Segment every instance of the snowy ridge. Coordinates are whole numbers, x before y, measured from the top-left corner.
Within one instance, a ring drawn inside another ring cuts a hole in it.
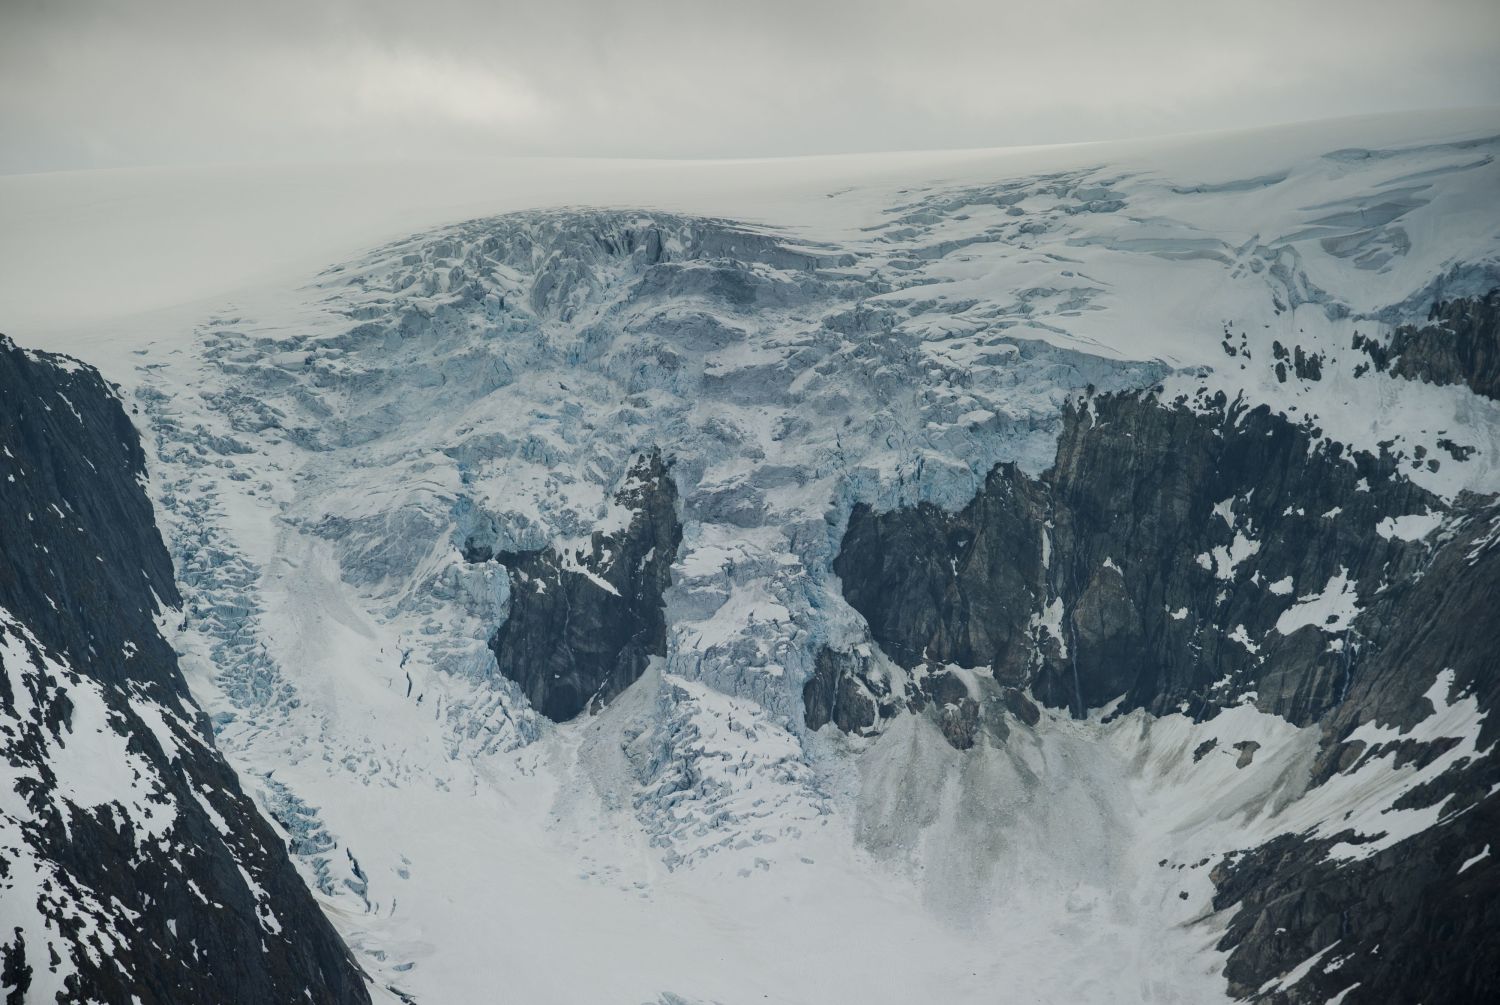
[[[604,992],[587,973],[550,974],[528,1001],[674,994],[728,1001],[760,987],[804,1001],[851,994],[866,1000],[982,1000],[1000,979],[1021,998],[1116,1001],[1123,971],[1145,1001],[1207,1001],[1224,994],[1209,858],[1348,814],[1397,838],[1432,820],[1380,812],[1477,744],[1478,707],[1441,694],[1428,733],[1462,743],[1421,771],[1373,758],[1341,784],[1310,789],[1318,735],[1244,706],[1211,719],[1046,715],[1002,748],[956,753],[927,721],[907,715],[876,739],[807,732],[801,696],[820,645],[864,646],[868,630],[842,597],[831,564],[854,504],[963,506],[1000,461],[1036,474],[1051,463],[1064,405],[1084,392],[1163,386],[1166,400],[1268,403],[1329,441],[1399,457],[1413,481],[1444,499],[1500,489],[1500,405],[1468,390],[1364,372],[1350,341],[1424,316],[1431,298],[1478,290],[1500,278],[1499,137],[1384,150],[1334,149],[1255,175],[1210,180],[1102,161],[966,186],[908,185],[833,193],[859,225],[793,231],[659,211],[544,211],[476,221],[403,239],[324,273],[292,299],[230,305],[194,329],[191,345],[141,346],[136,394],[156,444],[153,485],[191,614],[177,637],[189,679],[236,768],[253,778],[339,926],[380,981],[419,1001],[478,1000],[496,954],[513,969],[581,948],[621,983]],[[529,709],[486,646],[510,602],[505,568],[465,553],[571,547],[622,519],[613,500],[634,457],[655,447],[668,457],[681,500],[683,539],[668,596],[666,655],[614,705],[595,718],[554,727]],[[878,962],[906,942],[883,933],[805,983],[797,948],[852,918],[902,919],[913,896],[928,908],[912,925],[925,954],[895,983]],[[1356,614],[1332,581],[1284,629]],[[1255,567],[1255,528],[1241,527],[1234,546],[1204,559],[1216,568]],[[751,932],[754,945],[716,972],[684,964]],[[1073,948],[1020,977],[998,960],[1054,958],[1060,939]],[[671,954],[637,931],[657,927],[686,946]],[[1435,521],[1391,526],[1401,538],[1435,530]],[[596,930],[564,935],[580,914],[601,919]],[[503,933],[500,948],[469,929]]]
[[[130,916],[68,875],[37,846],[28,831],[44,823],[22,793],[31,790],[53,790],[72,812],[122,817],[140,845],[171,847],[176,813],[166,787],[150,763],[127,748],[129,730],[114,720],[97,684],[72,671],[45,652],[33,635],[7,612],[0,609],[0,665],[7,674],[14,721],[7,724],[0,749],[0,847],[9,863],[0,890],[5,895],[7,927],[15,924],[22,944],[58,961],[50,971],[40,973],[31,991],[41,1000],[54,999],[78,971],[78,952],[88,952],[96,966],[113,956],[131,939]],[[176,747],[171,721],[178,736],[191,736],[190,728],[149,699],[136,698],[138,714],[163,724],[162,738]],[[44,714],[57,702],[69,703],[73,719],[67,728],[54,732],[45,727]],[[52,778],[42,773],[36,762],[48,764]]]
[[[178,1002],[291,1000],[368,1001],[361,976],[331,925],[304,888],[277,835],[266,826],[211,739],[209,720],[194,703],[163,631],[181,599],[145,492],[145,456],[115,391],[91,367],[47,353],[27,353],[0,336],[0,462],[4,548],[0,550],[0,971],[7,996],[15,1000]]]

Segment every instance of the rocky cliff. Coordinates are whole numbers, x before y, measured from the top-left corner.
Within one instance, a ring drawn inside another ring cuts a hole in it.
[[[369,1001],[364,979],[288,858],[283,838],[259,813],[215,747],[207,719],[195,704],[157,620],[175,617],[181,599],[143,487],[144,457],[136,433],[112,389],[93,370],[65,357],[28,352],[0,338],[0,701],[0,981],[8,1002],[264,1003]]]
[[[1081,715],[1120,699],[1115,708],[1205,715],[1250,696],[1258,706],[1301,725],[1318,719],[1348,688],[1352,655],[1365,635],[1352,622],[1353,612],[1385,581],[1410,575],[1426,553],[1424,545],[1381,530],[1383,521],[1411,517],[1435,521],[1444,509],[1440,501],[1397,475],[1394,460],[1316,446],[1307,429],[1280,415],[1218,400],[1198,409],[1148,393],[1085,398],[1068,409],[1055,465],[1037,479],[1001,464],[969,505],[954,513],[930,505],[877,513],[865,505],[854,508],[835,566],[848,601],[865,616],[875,640],[896,663],[924,678],[948,665],[989,668],[1000,685],[1032,689],[1039,700]]]
[[[490,1001],[498,970],[525,1000],[740,1000],[748,988],[790,1000],[1070,1001],[1378,1000],[1387,985],[1414,1000],[1491,992],[1488,830],[1493,501],[1500,484],[1500,402],[1489,396],[1500,142],[1492,133],[1324,151],[1314,136],[1129,154],[1092,148],[934,182],[913,176],[799,197],[744,222],[654,211],[563,209],[472,221],[411,236],[329,269],[305,288],[245,296],[125,360],[150,446],[151,485],[189,616],[171,638],[225,755],[292,839],[292,853],[375,984],[420,1001]]]
[[[489,552],[472,540],[464,548],[467,560],[500,562],[507,570],[510,583],[509,613],[491,640],[499,672],[521,686],[532,706],[553,721],[565,721],[610,702],[641,676],[652,656],[665,657],[666,627],[663,596],[682,535],[676,511],[676,490],[660,452],[652,451],[637,458],[614,497],[624,525],[609,532],[595,530],[584,546],[565,545],[526,552]]]
[[[1382,373],[1388,369],[1396,376],[1439,384],[1461,384],[1488,398],[1500,400],[1500,296],[1493,290],[1481,297],[1461,298],[1433,304],[1425,324],[1407,324],[1399,326],[1387,342],[1361,335],[1355,338],[1353,348],[1367,353],[1375,369]]]
[[[1245,703],[1322,733],[1310,784],[1335,790],[1381,759],[1432,771],[1365,824],[1322,821],[1322,832],[1293,832],[1230,854],[1214,867],[1215,907],[1233,915],[1223,942],[1231,994],[1255,1000],[1320,1003],[1357,984],[1342,1001],[1477,1002],[1496,990],[1499,873],[1487,858],[1497,818],[1488,797],[1500,783],[1493,718],[1468,741],[1441,720],[1466,701],[1486,717],[1500,698],[1500,627],[1491,610],[1500,588],[1500,508],[1494,497],[1462,496],[1451,506],[1410,482],[1396,459],[1320,443],[1315,423],[1213,397],[1165,399],[1151,392],[1083,397],[1068,410],[1054,465],[1037,478],[1001,464],[970,504],[955,512],[928,505],[883,511],[856,506],[834,563],[846,599],[866,618],[874,642],[906,675],[898,680],[856,652],[824,649],[805,691],[807,725],[868,734],[901,709],[931,714],[954,747],[1004,741],[1012,721],[1036,722],[1021,691],[1081,718],[1098,709],[1186,714],[1198,722]],[[1493,294],[1434,308],[1443,329],[1398,328],[1390,352],[1399,360],[1447,360],[1452,382],[1483,386],[1494,328]],[[1431,811],[1431,829],[1416,837],[1390,811]],[[1260,744],[1247,741],[1237,752],[1244,767]],[[1286,979],[1313,958],[1327,967]]]

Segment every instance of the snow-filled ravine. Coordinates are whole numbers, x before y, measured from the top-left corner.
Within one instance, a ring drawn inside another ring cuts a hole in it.
[[[806,727],[803,691],[823,646],[861,652],[890,680],[906,674],[881,652],[832,569],[854,506],[963,508],[1003,461],[1034,477],[1052,466],[1066,407],[1112,391],[1160,387],[1163,400],[1241,400],[1306,423],[1317,441],[1400,458],[1408,479],[1443,502],[1500,491],[1500,403],[1459,384],[1426,383],[1376,369],[1351,343],[1425,319],[1432,301],[1481,295],[1500,282],[1500,113],[1445,120],[1379,119],[1192,139],[1008,153],[642,169],[611,188],[591,175],[572,197],[532,181],[506,214],[435,226],[299,278],[227,294],[199,269],[176,305],[167,291],[141,295],[152,312],[115,324],[83,314],[48,337],[119,380],[147,446],[152,495],[186,603],[170,636],[227,759],[289,841],[299,869],[385,1000],[421,1002],[1206,1002],[1228,999],[1212,866],[1281,834],[1366,835],[1329,853],[1358,859],[1434,825],[1441,808],[1390,810],[1401,797],[1482,748],[1480,705],[1437,680],[1426,697],[1434,710],[1410,731],[1367,723],[1358,738],[1444,741],[1433,759],[1377,757],[1314,787],[1320,725],[1295,726],[1244,693],[1213,718],[1044,707],[1001,741],[955,750],[930,717],[904,711],[866,736]],[[550,548],[567,560],[631,520],[616,497],[635,458],[654,449],[669,460],[682,532],[665,597],[666,652],[606,708],[559,725],[534,712],[488,646],[518,589],[500,555]],[[1288,603],[1280,634],[1313,624],[1338,643],[1361,608],[1351,585],[1333,580],[1263,585]],[[367,221],[344,232],[365,243],[485,205],[472,177],[448,204],[402,204],[386,234]],[[1440,512],[1391,515],[1386,539],[1420,540],[1444,525]],[[1260,545],[1246,536],[1203,566],[1253,576]],[[1290,347],[1320,360],[1317,380],[1275,370]]]

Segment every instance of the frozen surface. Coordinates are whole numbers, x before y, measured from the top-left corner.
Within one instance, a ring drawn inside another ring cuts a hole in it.
[[[1050,462],[1062,403],[1081,389],[1166,385],[1169,395],[1244,394],[1366,450],[1385,440],[1408,452],[1452,436],[1475,452],[1411,476],[1440,495],[1500,489],[1500,411],[1467,390],[1356,374],[1350,337],[1423,316],[1433,295],[1467,292],[1500,274],[1500,114],[1490,111],[1107,146],[734,164],[505,163],[0,179],[0,292],[13,336],[94,359],[132,394],[151,453],[156,497],[188,604],[175,641],[224,751],[287,834],[304,874],[377,982],[423,1002],[488,1002],[500,981],[516,1001],[1063,1001],[1209,1002],[1224,994],[1206,860],[1285,831],[1309,831],[1334,818],[1389,843],[1427,827],[1438,813],[1390,810],[1426,774],[1376,757],[1347,778],[1304,794],[1318,733],[1241,706],[1199,725],[1182,716],[1073,720],[1049,714],[999,747],[956,753],[924,718],[904,716],[873,741],[803,729],[800,694],[820,643],[860,644],[863,624],[843,602],[830,564],[854,503],[962,505],[999,460],[1038,472]],[[559,727],[540,720],[495,669],[485,641],[505,616],[509,587],[503,567],[463,560],[467,541],[503,550],[560,545],[622,521],[611,499],[634,453],[655,446],[672,455],[685,532],[668,600],[668,654],[602,715]],[[1478,742],[1475,704],[1436,685],[1421,735]],[[1358,610],[1337,576],[1283,619],[1336,633]],[[1273,342],[1322,356],[1322,379],[1277,378]],[[1246,535],[1202,561],[1221,571],[1254,564],[1259,544]],[[598,204],[621,211],[536,212],[449,225],[484,212]],[[1390,536],[1423,537],[1436,520],[1412,515],[1388,526]],[[650,232],[675,270],[651,272]],[[1241,767],[1234,746],[1248,740],[1261,752]]]
[[[172,838],[176,813],[168,788],[147,759],[128,749],[129,734],[111,713],[98,684],[47,653],[29,630],[6,610],[0,608],[0,664],[13,705],[0,739],[0,852],[8,866],[0,880],[0,902],[6,931],[19,930],[27,946],[46,950],[58,963],[48,972],[36,972],[30,993],[39,1001],[53,1001],[77,969],[76,940],[82,932],[94,953],[106,954],[132,935],[117,913],[93,891],[64,877],[49,855],[39,854],[28,828],[39,823],[25,793],[37,790],[47,792],[65,809],[60,819],[67,821],[71,812],[102,814],[132,827],[138,848],[148,843],[165,847]],[[49,702],[67,701],[71,719],[54,732],[43,727],[39,695]],[[153,701],[137,695],[131,707],[161,726],[162,735],[171,736],[165,721],[172,714]],[[50,779],[36,765],[45,764]],[[177,727],[190,736],[189,726]]]
[[[153,319],[125,326],[135,315],[189,305],[199,311],[215,299],[261,284],[295,285],[315,270],[413,230],[494,213],[558,206],[647,207],[773,224],[818,237],[852,236],[897,201],[890,193],[990,184],[1002,179],[1109,164],[1125,170],[1164,175],[1205,197],[1194,200],[1210,233],[1190,240],[1253,236],[1264,224],[1240,211],[1325,152],[1420,145],[1491,136],[1500,126],[1494,109],[1363,117],[1214,135],[1051,147],[700,162],[517,159],[145,169],[0,176],[0,328],[27,345],[47,340],[94,351],[84,357],[107,362],[99,346],[144,337]],[[1316,208],[1316,198],[1306,200],[1299,226],[1337,212]],[[1361,168],[1360,157],[1327,163],[1328,172]],[[1410,184],[1441,179],[1450,162]]]

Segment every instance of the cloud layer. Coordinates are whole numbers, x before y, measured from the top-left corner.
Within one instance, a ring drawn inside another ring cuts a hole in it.
[[[1398,109],[1500,104],[1500,5],[1491,0],[1271,0],[1231,3],[1214,0],[695,0],[552,0],[548,3],[468,0],[260,0],[251,4],[169,0],[0,0],[0,172],[171,163],[540,153],[645,157],[745,156],[1043,143],[1238,126]]]

